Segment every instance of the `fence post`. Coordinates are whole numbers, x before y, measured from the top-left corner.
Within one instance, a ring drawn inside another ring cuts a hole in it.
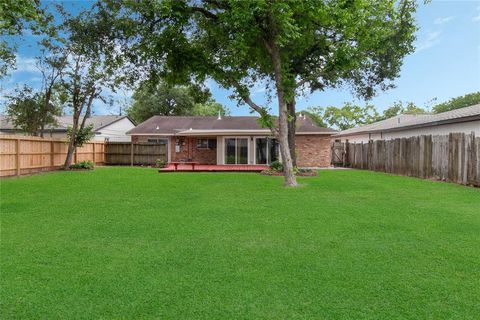
[[[135,165],[134,164],[134,153],[133,140],[131,143],[131,154],[130,157],[131,155],[130,163],[131,161],[131,166]]]
[[[16,175],[19,176],[20,176],[20,139],[16,139]]]
[[[52,141],[54,140],[50,141],[50,159],[52,170],[55,165],[54,160],[54,141]]]
[[[96,164],[96,144],[97,143],[93,142],[93,162],[95,166]]]

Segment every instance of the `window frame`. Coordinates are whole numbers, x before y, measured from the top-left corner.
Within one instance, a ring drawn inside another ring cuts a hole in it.
[[[196,149],[199,150],[215,150],[217,147],[217,142],[216,138],[197,138],[196,145]],[[200,142],[206,141],[206,145],[200,145]]]

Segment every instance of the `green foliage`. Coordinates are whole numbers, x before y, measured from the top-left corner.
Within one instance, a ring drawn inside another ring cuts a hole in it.
[[[297,116],[301,114],[305,115],[307,117],[313,121],[313,122],[319,126],[324,127],[328,127],[328,124],[324,121],[323,116],[323,108],[319,107],[310,107],[305,110],[300,111],[302,112],[297,112]]]
[[[55,125],[56,123],[55,116],[60,115],[62,109],[52,104],[48,104],[46,109],[44,103],[44,97],[41,93],[35,92],[29,86],[25,86],[20,89],[16,89],[12,96],[7,96],[6,109],[6,113],[13,125],[28,134],[36,136],[40,134],[43,129],[50,125]]]
[[[82,128],[79,127],[76,132],[74,145],[78,147],[80,147],[87,142],[92,139],[95,135],[93,131],[93,125],[88,125]],[[67,131],[67,142],[71,140],[72,136],[73,128],[68,126]]]
[[[156,167],[161,168],[165,168],[167,163],[162,159],[156,159],[155,163],[156,165]]]
[[[446,102],[438,104],[432,108],[434,113],[439,113],[448,111],[465,107],[471,106],[476,104],[480,104],[480,92],[473,92],[475,93],[470,93],[459,97],[453,98]]]
[[[348,84],[357,95],[368,98],[374,94],[376,89],[388,89],[399,73],[403,57],[414,50],[413,46],[415,27],[413,14],[416,9],[416,2],[412,0],[389,1],[379,0],[337,1],[319,2],[315,0],[293,1],[201,1],[158,1],[153,2],[142,1],[115,2],[99,2],[97,23],[106,34],[102,39],[111,38],[111,61],[125,60],[138,66],[137,70],[155,75],[170,82],[184,82],[193,77],[202,81],[209,77],[225,88],[233,89],[235,98],[259,112],[262,108],[250,100],[250,89],[260,81],[265,81],[267,92],[276,94],[278,90],[282,91],[287,102],[295,99],[295,90],[306,85],[312,91]],[[130,78],[138,77],[132,73]]]
[[[224,107],[214,101],[211,97],[211,93],[207,89],[202,89],[195,85],[171,85],[163,81],[155,85],[148,81],[142,83],[134,93],[132,97],[133,101],[132,105],[126,110],[128,115],[138,123],[140,123],[155,115],[159,115],[170,116],[174,115],[178,116],[197,115],[205,116],[208,115],[217,115],[219,110],[224,115],[227,113]]]
[[[280,161],[276,160],[276,161],[271,162],[270,167],[271,170],[279,172],[282,172],[284,168],[283,169],[283,165]]]
[[[377,121],[384,120],[402,114],[423,114],[428,112],[424,109],[416,106],[413,102],[408,102],[405,107],[402,101],[397,101],[390,107],[384,110],[382,116],[378,116]]]
[[[359,106],[352,103],[345,103],[343,107],[338,107],[330,106],[324,109],[320,107],[310,108],[307,109],[307,114],[318,124],[322,126],[329,125],[327,126],[343,130],[374,122],[378,118],[378,114],[374,106],[368,104],[364,107]]]
[[[83,161],[70,165],[70,169],[79,169],[90,170],[94,169],[94,164],[93,162],[89,160],[84,160],[86,161]]]
[[[2,0],[0,3],[0,79],[7,73],[7,69],[15,65],[15,55],[16,47],[14,41],[7,41],[8,37],[22,35],[25,30],[27,29],[37,34],[41,30],[44,32],[48,32],[47,25],[52,18],[52,16],[44,11],[40,6],[38,1],[32,0]]]
[[[204,103],[199,103],[195,104],[193,110],[192,115],[199,116],[215,116],[219,114],[219,112],[222,116],[231,114],[230,113],[228,109],[227,111],[223,105],[212,100],[210,100]]]

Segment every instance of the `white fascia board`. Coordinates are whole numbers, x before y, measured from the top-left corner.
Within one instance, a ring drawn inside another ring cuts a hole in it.
[[[160,133],[126,133],[126,135],[131,136],[174,136],[174,134]]]

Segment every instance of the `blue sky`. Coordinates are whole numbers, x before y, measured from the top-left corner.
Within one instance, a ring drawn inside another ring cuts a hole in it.
[[[380,93],[370,101],[376,106],[377,110],[382,111],[396,101],[411,101],[422,107],[431,106],[430,100],[437,98],[436,102],[443,102],[453,97],[480,90],[480,0],[478,1],[433,1],[426,5],[421,4],[416,15],[419,29],[417,33],[416,52],[405,58],[400,77],[395,82],[396,88]],[[3,96],[19,85],[27,84],[37,88],[40,84],[40,77],[36,69],[34,57],[38,52],[35,36],[25,35],[18,41],[17,69],[10,72],[10,76],[1,80],[1,95]],[[307,95],[298,99],[298,109],[301,110],[310,106],[340,106],[345,102],[366,103],[358,100],[346,89],[344,90],[328,90]],[[238,107],[235,101],[228,99],[229,91],[220,88],[212,81],[207,82],[215,99],[229,108],[232,115],[249,115],[249,109],[245,106]],[[128,104],[131,91],[121,91],[115,95],[117,103],[111,107],[97,102],[94,112],[98,114],[117,114],[120,107]],[[266,103],[264,92],[259,86],[252,93],[254,100],[261,105]],[[64,3],[69,9],[74,11],[87,4],[84,2],[69,1]],[[54,2],[45,2],[47,6]]]

